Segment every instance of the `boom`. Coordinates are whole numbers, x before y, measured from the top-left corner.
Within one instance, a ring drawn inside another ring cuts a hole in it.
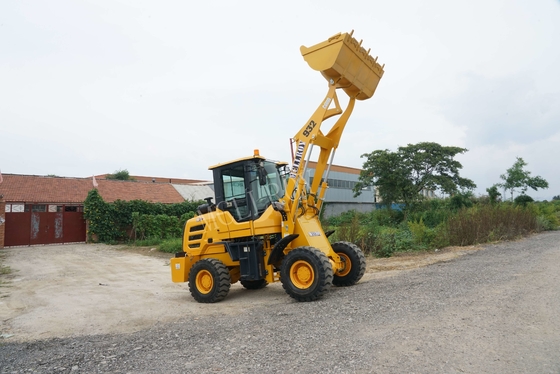
[[[300,51],[311,68],[320,72],[328,82],[328,92],[311,117],[296,134],[293,138],[296,147],[296,151],[287,185],[284,201],[285,205],[284,209],[290,218],[287,223],[289,227],[285,234],[292,234],[294,230],[294,224],[298,213],[308,216],[317,215],[321,208],[326,190],[328,176],[335,152],[346,124],[353,110],[356,100],[366,100],[372,97],[383,74],[383,66],[377,63],[377,58],[372,58],[369,54],[370,50],[365,50],[353,36],[353,30],[351,33],[337,34],[325,41],[310,47],[301,46]],[[312,184],[307,190],[304,177],[314,146],[319,146],[320,151]],[[349,97],[349,102],[345,110],[341,109],[337,94],[337,89],[342,89]],[[326,135],[321,130],[321,126],[325,120],[335,116],[340,116]]]

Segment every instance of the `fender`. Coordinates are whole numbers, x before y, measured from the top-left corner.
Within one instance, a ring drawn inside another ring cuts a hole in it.
[[[279,261],[283,255],[284,250],[290,242],[297,238],[300,234],[291,234],[284,237],[275,244],[268,259],[267,264],[271,265]]]

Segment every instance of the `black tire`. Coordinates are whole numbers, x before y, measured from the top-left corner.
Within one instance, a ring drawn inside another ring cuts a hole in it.
[[[334,272],[333,284],[339,287],[355,285],[364,275],[366,268],[366,262],[365,257],[361,249],[353,243],[340,241],[333,244],[332,245],[333,250],[343,259],[346,265],[344,269],[340,272]]]
[[[289,252],[285,257],[282,263],[280,278],[284,289],[288,295],[298,301],[313,301],[321,298],[330,287],[333,279],[333,272],[331,263],[325,254],[315,247],[299,247]]]
[[[196,262],[192,267],[189,274],[189,289],[191,294],[195,300],[201,303],[214,303],[223,300],[228,294],[231,284],[231,280],[229,270],[220,260],[209,258]]]
[[[268,282],[264,279],[260,279],[262,280],[241,280],[240,282],[245,289],[252,290],[261,289],[267,286]]]

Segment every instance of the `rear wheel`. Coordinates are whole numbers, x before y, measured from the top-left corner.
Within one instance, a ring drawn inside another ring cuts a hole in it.
[[[334,273],[333,284],[336,286],[350,286],[356,284],[361,279],[365,272],[366,266],[365,256],[360,248],[354,244],[349,242],[337,242],[332,245],[334,252],[338,254],[346,265],[341,271]]]
[[[269,284],[268,283],[265,279],[260,279],[262,280],[241,280],[240,282],[244,288],[245,288],[249,290],[253,290],[260,289],[265,287]]]
[[[208,258],[200,260],[193,265],[189,274],[189,289],[194,299],[199,302],[204,303],[214,303],[223,300],[227,295],[230,289],[231,281],[229,270],[220,260]]]
[[[325,254],[316,248],[312,247],[298,247],[287,254],[282,263],[280,278],[284,289],[288,295],[298,301],[313,301],[319,299],[331,287],[333,276],[332,265]]]

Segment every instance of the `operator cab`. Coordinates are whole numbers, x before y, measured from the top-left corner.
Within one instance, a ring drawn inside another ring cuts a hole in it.
[[[287,163],[269,161],[259,155],[256,149],[254,156],[236,160],[231,162],[210,167],[213,172],[214,186],[216,201],[216,208],[225,211],[229,211],[237,222],[252,220],[258,219],[271,204],[284,196],[285,190],[285,178],[287,174]]]

